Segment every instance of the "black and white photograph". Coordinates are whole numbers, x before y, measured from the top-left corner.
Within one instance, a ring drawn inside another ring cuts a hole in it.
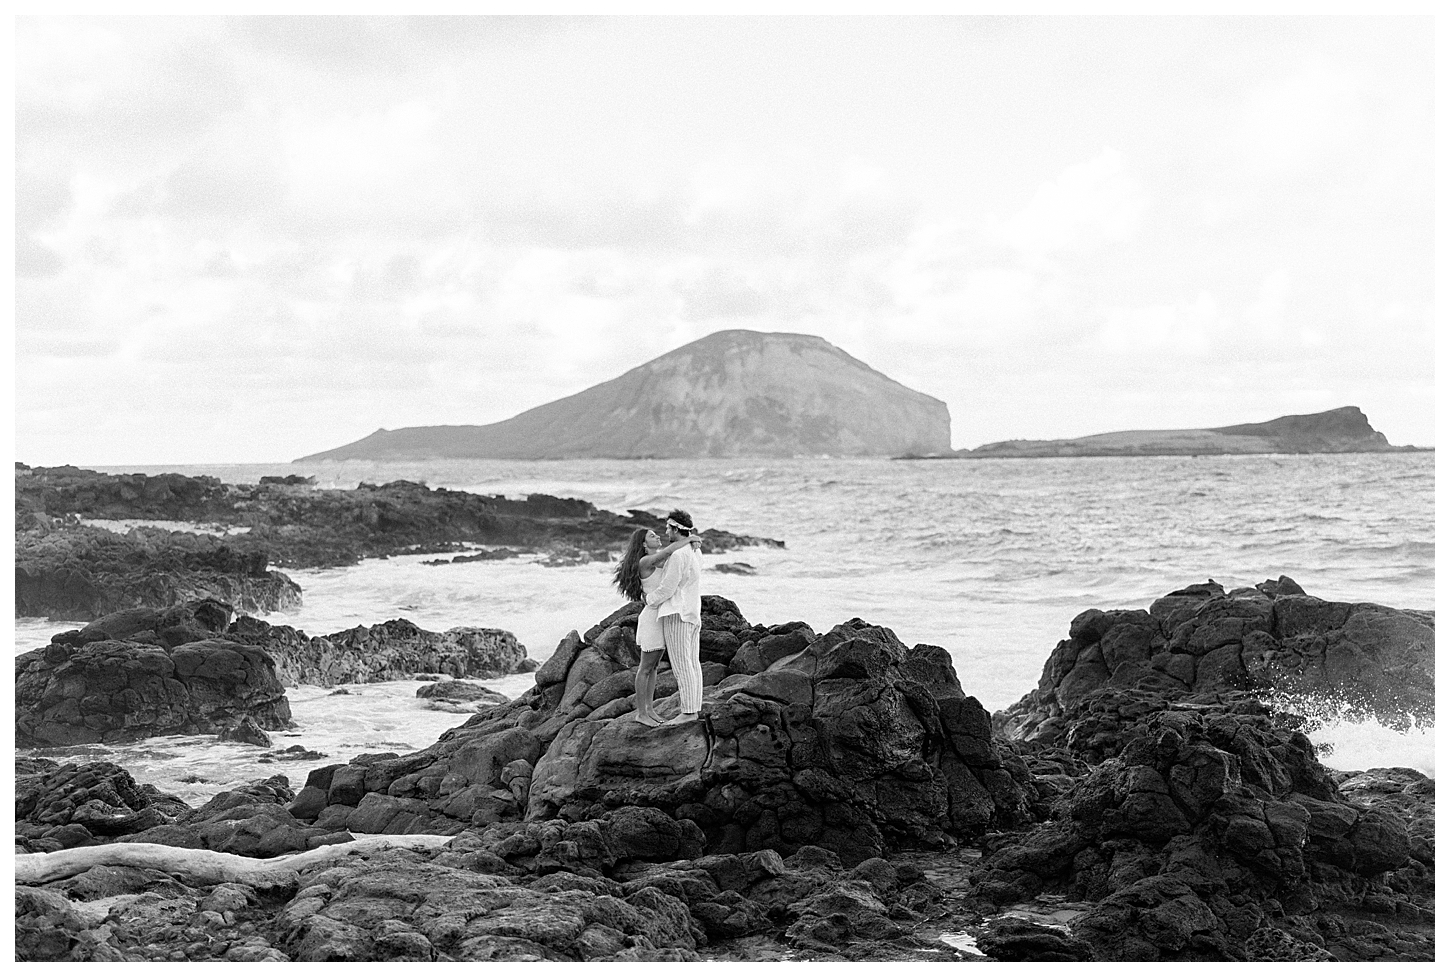
[[[392,7],[240,13],[23,12],[13,16],[14,960],[18,963],[524,963],[1415,962],[1435,959],[1436,17],[1415,11],[1189,13],[809,11],[464,12]]]

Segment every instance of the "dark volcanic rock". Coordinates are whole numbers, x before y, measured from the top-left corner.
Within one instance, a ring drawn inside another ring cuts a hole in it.
[[[296,796],[282,775],[219,793],[198,810],[148,784],[138,784],[125,769],[105,761],[58,766],[51,762],[41,769],[16,777],[16,843],[32,853],[121,841],[158,844],[187,849],[205,849],[261,859],[306,850],[318,844],[352,840],[346,833],[302,823],[287,808]]]
[[[138,527],[122,535],[92,526],[62,526],[16,532],[16,614],[61,619],[90,619],[124,609],[142,606],[165,606],[205,597],[215,598],[249,613],[268,613],[298,604],[301,589],[281,572],[269,570],[267,553],[217,537]]]
[[[485,702],[499,706],[509,702],[509,697],[482,686],[478,686],[470,681],[437,681],[429,686],[424,686],[415,693],[420,699],[427,699],[442,702],[470,703]]]
[[[362,855],[339,849],[302,869],[294,882],[263,891],[239,883],[197,886],[179,873],[98,866],[80,875],[39,886],[23,884],[17,892],[17,957],[28,960],[564,961],[681,961],[752,958],[750,940],[791,948],[795,959],[953,959],[961,956],[934,941],[918,940],[904,933],[918,908],[942,900],[940,889],[877,858],[847,875],[834,854],[808,845],[784,861],[775,851],[702,856],[703,834],[695,825],[652,808],[624,807],[581,823],[558,820],[494,824],[464,831],[433,852],[392,851]],[[285,790],[270,783],[222,795],[187,819],[189,829],[219,827],[209,837],[259,840],[255,822]],[[279,838],[292,825],[272,815],[267,821]]]
[[[222,549],[247,565],[299,567],[347,565],[364,558],[422,551],[444,551],[471,544],[557,554],[562,562],[612,559],[636,527],[663,528],[661,517],[635,509],[624,515],[601,510],[584,501],[534,494],[522,500],[440,489],[402,480],[378,486],[362,482],[356,489],[325,489],[273,480],[255,486],[225,484],[214,478],[177,475],[109,475],[67,466],[58,468],[16,468],[16,526],[51,526],[62,517],[169,520],[248,529],[245,534],[187,542],[177,535],[142,529],[139,538],[163,550],[156,559],[197,559],[190,550]],[[783,546],[782,542],[706,528],[702,548],[707,555],[755,545]],[[101,530],[91,528],[85,565],[98,562],[89,550],[122,547]],[[21,532],[17,548],[37,547],[49,562],[70,565],[43,550],[62,545],[26,542]],[[119,605],[166,602],[140,594]],[[36,607],[56,595],[37,589]]]
[[[526,656],[526,649],[511,632],[498,629],[459,626],[442,633],[426,631],[401,618],[370,627],[360,626],[330,635],[311,637],[287,625],[275,625],[243,615],[228,628],[228,637],[263,648],[275,662],[279,679],[286,685],[308,684],[329,687],[340,684],[388,681],[409,678],[418,673],[435,673],[460,678],[495,678],[516,672]]]
[[[293,809],[328,826],[369,831],[442,831],[524,818],[584,821],[621,806],[646,805],[699,825],[712,852],[738,852],[770,848],[788,854],[807,844],[830,848],[853,864],[893,846],[940,846],[1027,818],[1022,781],[1030,777],[1025,766],[1005,764],[993,745],[989,714],[961,690],[945,650],[923,645],[908,650],[890,631],[854,619],[819,637],[802,623],[774,628],[749,625],[730,601],[706,596],[702,631],[724,650],[752,645],[772,650],[753,672],[732,673],[715,661],[705,664],[706,694],[700,722],[650,730],[624,716],[633,706],[633,672],[639,656],[632,635],[639,605],[626,605],[584,635],[570,635],[536,674],[536,687],[511,703],[484,710],[419,754],[356,759],[351,764],[314,771]],[[659,688],[661,709],[677,708],[672,674],[664,671]]]
[[[290,727],[290,708],[271,657],[259,647],[231,640],[216,632],[225,625],[231,610],[215,601],[203,600],[161,611],[145,608],[109,615],[80,630],[57,635],[48,647],[16,656],[16,741],[19,747],[123,742],[153,736],[186,733],[220,733],[250,719],[266,730]]]
[[[1231,701],[1216,708],[1205,703],[1161,706],[1121,731],[1119,748],[1055,804],[1057,819],[993,851],[981,863],[977,894],[992,903],[1011,903],[1049,891],[1098,905],[1074,923],[1074,935],[1090,943],[1100,960],[1246,960],[1245,941],[1277,911],[1295,914],[1362,910],[1383,873],[1410,866],[1410,839],[1403,821],[1385,808],[1363,808],[1341,794],[1306,738],[1263,709],[1252,715]]]
[[[125,769],[106,761],[60,765],[48,760],[30,761],[28,769],[17,769],[15,788],[15,811],[17,842],[24,838],[30,851],[45,851],[85,845],[171,823],[191,813],[191,808],[178,798],[164,794],[149,785],[138,784]]]
[[[1095,906],[1071,922],[1072,935],[1090,944],[1098,960],[1417,960],[1433,958],[1433,780],[1409,769],[1335,773],[1323,768],[1304,732],[1311,722],[1291,711],[1300,696],[1348,701],[1389,721],[1433,717],[1433,614],[1360,603],[1331,603],[1307,596],[1293,580],[1282,577],[1228,593],[1212,581],[1168,594],[1145,611],[1085,611],[1047,661],[1039,688],[993,720],[1033,775],[1031,809],[1045,823],[1027,833],[997,836],[978,868],[971,891],[988,908],[1034,899],[1086,900]]]
[[[1166,597],[1149,612],[1088,612],[1073,622],[1068,643],[1112,666],[1110,680],[1066,696],[1051,716],[1009,727],[1032,738],[1003,742],[986,711],[963,693],[946,650],[922,644],[908,650],[890,631],[853,619],[820,636],[805,624],[751,625],[727,599],[703,599],[706,702],[698,723],[648,730],[629,721],[638,604],[626,604],[584,633],[565,636],[524,697],[480,711],[418,754],[368,754],[313,770],[296,794],[282,777],[223,792],[196,811],[105,764],[60,767],[44,758],[17,759],[17,851],[38,853],[124,840],[271,858],[317,848],[292,879],[269,876],[266,892],[235,883],[195,886],[185,874],[99,865],[77,876],[16,890],[18,960],[842,960],[913,961],[965,959],[937,935],[965,931],[992,960],[1433,960],[1434,782],[1412,769],[1330,772],[1317,761],[1302,719],[1219,677],[1217,691],[1172,686],[1132,671],[1171,644],[1193,657],[1277,628],[1313,605],[1284,577],[1248,593],[1203,584]],[[216,628],[227,619],[208,604],[163,627],[156,612],[127,611],[56,639],[62,649]],[[356,833],[451,835],[440,849],[362,854],[331,847]],[[1361,652],[1403,622],[1376,613],[1353,638]],[[660,709],[674,711],[673,675],[662,672]],[[49,856],[18,854],[17,873]],[[1360,605],[1328,620],[1341,631]]]
[[[1148,611],[1085,611],[1073,620],[1068,636],[1049,656],[1037,689],[995,718],[1010,738],[1060,743],[1064,716],[1096,690],[1115,689],[1184,699],[1194,694],[1253,690],[1260,693],[1299,694],[1349,703],[1397,724],[1409,717],[1434,720],[1434,618],[1432,612],[1396,610],[1376,604],[1331,602],[1308,596],[1288,577],[1228,593],[1212,582],[1175,592],[1156,601]]]
[[[224,730],[218,736],[219,741],[238,742],[265,748],[272,746],[271,738],[252,719],[248,718],[243,720],[233,728]]]
[[[1073,937],[1061,929],[1013,917],[1004,917],[993,921],[977,942],[980,950],[993,959],[1011,962],[1027,961],[1060,962],[1087,961],[1095,959],[1091,945]]]

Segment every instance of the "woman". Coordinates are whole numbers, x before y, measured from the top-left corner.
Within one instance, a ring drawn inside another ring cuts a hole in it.
[[[633,533],[614,575],[615,586],[628,600],[642,602],[657,585],[663,574],[654,572],[671,554],[687,545],[698,544],[702,537],[693,535],[666,545],[655,531],[641,528]],[[664,633],[659,620],[658,609],[645,604],[641,609],[636,628],[636,641],[641,651],[641,658],[635,681],[635,721],[650,727],[659,726],[663,719],[652,710],[657,668],[665,649]]]

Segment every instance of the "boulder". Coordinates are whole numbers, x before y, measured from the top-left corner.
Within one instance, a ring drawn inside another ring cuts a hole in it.
[[[264,729],[285,729],[291,726],[291,712],[272,658],[263,649],[219,635],[206,624],[215,625],[215,601],[159,612],[152,626],[123,640],[104,637],[111,628],[125,632],[146,622],[134,614],[123,623],[107,617],[82,630],[59,635],[46,648],[16,656],[16,741],[21,747],[125,742],[159,735],[219,733],[247,720]],[[166,635],[178,636],[184,643],[169,646]]]
[[[1086,611],[1073,621],[1067,639],[1059,643],[1046,662],[1037,688],[995,718],[998,730],[1013,739],[1058,743],[1061,716],[1075,709],[1090,693],[1106,688],[1178,698],[1246,691],[1259,695],[1304,696],[1344,703],[1399,726],[1411,720],[1434,722],[1434,622],[1430,612],[1398,610],[1376,604],[1332,602],[1305,595],[1297,583],[1282,575],[1279,579],[1229,593],[1213,581],[1175,591],[1154,602],[1148,611]]]
[[[275,661],[279,677],[285,686],[305,684],[329,687],[341,684],[399,680],[421,673],[441,674],[455,678],[497,678],[515,672],[526,655],[526,650],[510,632],[492,628],[456,627],[441,633],[424,630],[402,618],[369,627],[361,626],[324,636],[311,637],[287,625],[273,625],[244,615],[228,627],[228,636],[264,649]]]
[[[246,718],[236,726],[222,731],[217,738],[221,741],[239,742],[266,748],[272,745],[271,739],[251,718]]]
[[[193,811],[186,803],[151,786],[137,783],[125,769],[106,761],[58,764],[47,761],[31,761],[25,769],[17,769],[15,788],[16,839],[25,838],[31,850],[54,850],[83,846],[169,824],[188,817]]]
[[[1382,874],[1410,865],[1410,835],[1393,811],[1362,808],[1341,793],[1298,726],[1297,717],[1279,715],[1245,697],[1231,695],[1177,702],[1151,697],[1130,709],[1131,693],[1108,689],[1090,695],[1069,718],[1065,738],[1070,752],[1085,743],[1095,765],[1054,802],[1055,819],[996,849],[981,862],[974,894],[992,904],[1009,904],[1048,893],[1097,905],[1073,924],[1073,934],[1091,946],[1098,960],[1247,960],[1246,940],[1268,922],[1271,905],[1311,912],[1363,900],[1367,885]]]
[[[446,680],[422,686],[415,692],[416,697],[436,702],[459,703],[477,703],[481,702],[493,705],[504,704],[509,701],[507,697],[484,686],[469,682],[450,680]]]
[[[300,587],[279,570],[269,570],[269,554],[239,546],[234,539],[136,526],[124,535],[93,526],[58,523],[42,527],[16,529],[16,614],[61,619],[92,619],[138,607],[162,607],[209,597],[248,613],[269,613],[299,604]]]

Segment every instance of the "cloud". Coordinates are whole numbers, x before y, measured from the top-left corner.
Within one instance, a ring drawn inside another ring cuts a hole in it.
[[[759,288],[751,284],[740,270],[711,267],[698,278],[681,286],[681,318],[690,321],[721,319],[751,318],[767,311],[771,306],[769,299]]]
[[[1201,292],[1193,302],[1173,302],[1141,307],[1116,307],[1107,309],[1104,322],[1097,334],[1097,339],[1106,350],[1140,359],[1147,358],[1157,361],[1164,359],[1197,358],[1209,353],[1215,346],[1215,334],[1220,326],[1220,313],[1217,302],[1209,292]]]
[[[15,340],[17,363],[30,362],[37,358],[50,361],[99,359],[112,356],[123,348],[126,334],[97,319],[95,301],[83,290],[75,287],[75,282],[54,275],[17,282],[15,316],[17,326]],[[23,369],[16,376],[24,376]]]
[[[17,234],[16,241],[15,272],[18,277],[33,278],[40,278],[52,276],[60,272],[65,264],[60,255],[38,242],[33,236]]]
[[[300,15],[296,16],[253,16],[228,19],[228,35],[257,51],[324,74],[385,74],[426,68],[440,57],[476,56],[480,48],[514,47],[583,28],[589,21],[575,18],[535,16],[349,16]]]
[[[1024,208],[1002,222],[999,230],[1000,238],[1026,256],[1045,256],[1112,243],[1125,243],[1135,236],[1148,203],[1140,188],[1126,171],[1122,154],[1106,146],[1096,157],[1067,167],[1057,178],[1042,185]]]
[[[223,218],[229,221],[260,221],[275,215],[285,202],[288,191],[276,165],[268,162],[261,153],[240,152],[234,144],[228,149],[204,155],[193,155],[152,188],[160,200],[132,197],[131,204],[134,213],[156,212],[182,218]]]
[[[978,21],[830,25],[609,18],[25,18],[17,23],[16,206],[17,429],[113,450],[84,419],[99,403],[132,419],[129,444],[247,424],[145,412],[208,412],[207,384],[222,378],[245,389],[261,429],[246,436],[262,452],[270,434],[303,439],[298,455],[389,425],[493,421],[608,378],[720,327],[813,332],[949,403],[961,433],[1053,436],[1049,421],[1069,399],[1086,429],[1107,427],[1090,412],[1148,391],[1162,404],[1207,403],[1229,383],[1238,398],[1307,389],[1357,389],[1356,383],[1422,385],[1433,378],[1433,58],[1420,26],[1378,21],[1366,46],[1359,21],[1155,25],[995,20],[984,38]],[[1002,405],[1041,396],[1033,431],[978,430],[1028,415]],[[131,401],[126,386],[151,370],[176,388]],[[56,408],[48,391],[85,382],[87,398]],[[67,419],[58,427],[25,406],[27,400]]]
[[[921,211],[920,203],[898,189],[887,172],[858,159],[826,164],[797,151],[762,160],[715,159],[694,169],[686,194],[685,217],[695,243],[702,248],[733,246],[768,253],[807,253],[824,258],[840,258],[855,252],[900,244],[911,231]]]
[[[1308,61],[1274,84],[1262,88],[1251,97],[1236,140],[1244,161],[1277,174],[1325,164],[1337,156],[1337,150],[1361,138],[1363,128],[1361,83],[1354,73]]]
[[[151,145],[209,129],[223,115],[245,108],[244,84],[226,47],[217,43],[221,20],[201,17],[176,18],[22,17],[16,23],[16,131],[18,148],[37,138],[65,139],[75,147],[114,152],[136,145]]]
[[[365,213],[372,222],[406,221],[410,211],[420,210],[430,215],[456,201],[451,198],[451,175],[443,163],[435,133],[440,114],[425,101],[409,100],[382,109],[338,114],[320,119],[300,114],[289,121],[282,136],[286,184],[296,206],[310,212]]]
[[[468,208],[459,221],[480,240],[496,246],[520,246],[579,250],[602,249],[657,253],[685,247],[687,230],[678,200],[642,197],[621,186],[591,197],[486,185],[469,193]]]
[[[1257,298],[1244,310],[1244,320],[1253,330],[1259,340],[1276,339],[1283,330],[1290,294],[1290,280],[1287,271],[1278,269],[1265,276]]]
[[[15,185],[15,220],[17,232],[30,233],[52,227],[72,206],[73,200],[67,176],[45,167],[26,167],[17,165]]]

